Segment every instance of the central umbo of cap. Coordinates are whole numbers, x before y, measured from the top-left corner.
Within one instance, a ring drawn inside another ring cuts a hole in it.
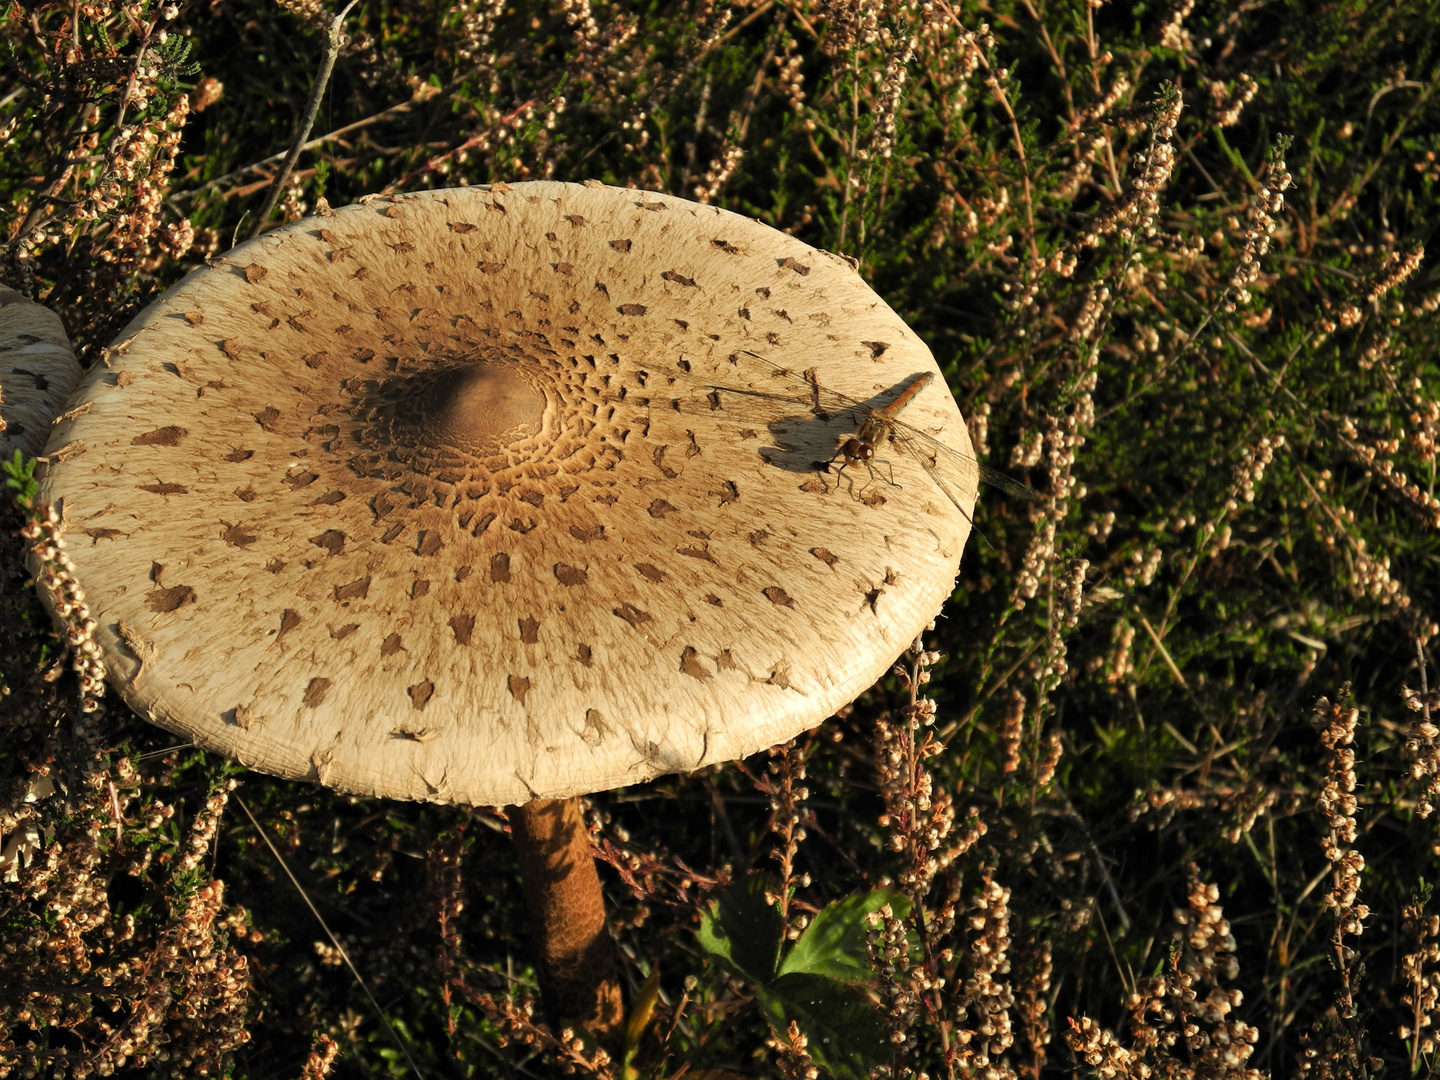
[[[194,272],[138,316],[86,378],[51,438],[41,496],[60,507],[112,684],[141,715],[255,768],[363,794],[491,804],[570,796],[744,756],[816,725],[881,675],[949,597],[968,530],[976,476],[963,420],[939,378],[919,389],[903,415],[912,437],[841,473],[818,466],[917,376],[939,371],[925,346],[844,261],[732,212],[636,190],[542,182],[378,198],[276,229]]]
[[[460,452],[482,456],[492,454],[540,430],[545,397],[503,356],[487,361],[479,357],[427,371],[403,375],[375,386],[372,397],[373,419],[390,421],[391,431],[374,433],[378,442],[388,437],[398,442],[407,439],[434,447],[448,445]]]

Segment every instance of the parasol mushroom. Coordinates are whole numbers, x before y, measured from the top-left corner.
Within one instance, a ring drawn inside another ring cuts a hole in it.
[[[273,230],[185,278],[127,327],[50,441],[68,451],[45,475],[41,497],[61,502],[113,685],[142,716],[253,768],[370,796],[515,806],[511,814],[552,1010],[613,1038],[621,1019],[598,883],[575,796],[749,755],[816,725],[878,678],[949,598],[968,530],[974,475],[953,504],[910,457],[831,476],[816,470],[857,427],[857,417],[805,404],[816,383],[879,404],[909,375],[939,371],[925,346],[844,261],[736,214],[655,193],[541,181],[377,198]],[[915,425],[968,455],[966,427],[941,379],[909,405]],[[787,382],[777,365],[817,372]]]
[[[17,450],[29,456],[37,455],[44,445],[53,419],[79,382],[81,371],[58,315],[7,287],[0,286],[0,457],[8,458]]]
[[[17,452],[33,457],[41,451],[54,418],[80,380],[81,370],[59,316],[8,287],[0,286],[0,459],[9,459]],[[40,832],[33,822],[22,822],[8,836],[0,830],[0,880],[16,882],[20,871],[40,849]],[[32,775],[23,802],[27,805],[55,793],[53,777]]]

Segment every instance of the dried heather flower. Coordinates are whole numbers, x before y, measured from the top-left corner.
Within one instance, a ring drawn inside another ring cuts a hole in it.
[[[875,42],[879,35],[880,6],[859,0],[821,0],[820,12],[827,25],[821,46],[826,53],[833,56],[847,52],[858,45],[868,45]]]
[[[965,422],[975,456],[982,461],[988,454],[989,420],[992,414],[992,406],[987,402],[981,402],[967,413]],[[1440,414],[1439,408],[1436,414]]]
[[[956,814],[952,795],[936,785],[934,777],[925,762],[944,751],[934,731],[935,701],[919,696],[918,687],[928,680],[928,669],[938,658],[938,654],[926,651],[918,638],[911,649],[912,665],[910,670],[897,666],[896,672],[908,685],[911,701],[904,711],[904,723],[896,724],[883,718],[877,720],[874,744],[874,761],[885,810],[879,823],[890,830],[889,847],[903,856],[897,882],[917,906],[922,903],[936,877],[985,834],[985,826],[973,811],[962,834],[952,840]]]
[[[1178,933],[1172,941],[1167,965],[1160,976],[1140,980],[1125,1006],[1130,1014],[1131,1050],[1127,1050],[1087,1018],[1072,1022],[1067,1040],[1073,1051],[1090,1065],[1095,1076],[1145,1079],[1156,1076],[1188,1080],[1202,1077],[1214,1080],[1262,1080],[1262,1073],[1248,1065],[1260,1032],[1233,1015],[1244,999],[1240,990],[1224,986],[1238,975],[1235,940],[1219,903],[1219,888],[1201,881],[1193,866],[1187,906],[1174,912]]]
[[[1184,789],[1177,786],[1167,788],[1156,785],[1147,790],[1137,790],[1129,812],[1130,821],[1135,821],[1146,815],[1155,815],[1147,827],[1154,829],[1165,828],[1178,812],[1206,809],[1217,810],[1231,818],[1225,829],[1226,840],[1235,844],[1251,830],[1260,815],[1281,802],[1280,793],[1259,779],[1251,779],[1241,786],[1214,785],[1203,790]]]
[[[291,222],[301,220],[308,208],[308,204],[303,200],[304,188],[304,181],[292,173],[286,183],[278,208],[284,221]]]
[[[76,578],[74,565],[65,550],[61,517],[52,506],[36,506],[21,531],[40,567],[36,574],[36,585],[45,592],[56,615],[63,624],[65,641],[72,654],[72,666],[80,681],[82,713],[94,713],[99,707],[99,700],[105,693],[105,675],[100,647],[94,640],[94,633],[98,626],[85,602],[84,592]]]
[[[1038,1080],[1043,1072],[1049,1046],[1052,1039],[1049,1001],[1053,964],[1051,944],[1048,940],[1032,938],[1019,950],[1017,964],[1018,976],[1015,980],[1017,1001],[1015,1007],[1021,1031],[1031,1050],[1031,1078]]]
[[[1011,689],[1006,708],[1001,720],[1000,741],[1003,754],[1002,773],[1009,774],[1018,770],[1021,763],[1020,751],[1023,734],[1023,721],[1026,709],[1026,701],[1024,696],[1018,689]]]
[[[1053,732],[1046,735],[1042,743],[1041,753],[1035,769],[1035,784],[1037,789],[1043,789],[1051,783],[1063,754],[1063,742],[1059,734]]]
[[[786,1032],[768,1035],[765,1040],[766,1045],[775,1050],[779,1059],[781,1076],[786,1080],[817,1080],[820,1074],[808,1050],[808,1038],[800,1029],[797,1022],[792,1019]]]
[[[1090,1066],[1093,1075],[1109,1080],[1113,1078],[1139,1076],[1134,1070],[1135,1058],[1130,1052],[1118,1043],[1113,1034],[1102,1028],[1087,1016],[1077,1020],[1068,1017],[1069,1030],[1066,1036],[1067,1042],[1075,1056]]]
[[[982,1076],[996,1080],[1013,1080],[1016,1074],[1004,1058],[1014,1040],[1011,1011],[1016,1001],[1008,975],[1010,971],[1009,950],[1010,890],[994,881],[992,868],[983,870],[980,889],[972,899],[966,920],[971,934],[967,963],[970,973],[958,989],[957,999],[958,1013],[967,1023],[955,1033],[960,1046],[956,1061],[966,1075]]]
[[[1040,431],[1033,431],[1027,435],[1023,435],[1011,450],[1010,465],[1016,468],[1031,468],[1039,463],[1044,447],[1044,434]]]
[[[704,175],[704,183],[695,185],[693,195],[697,202],[707,204],[716,197],[735,171],[744,155],[744,148],[737,143],[727,139],[719,156],[713,160]]]
[[[1234,517],[1241,503],[1253,503],[1255,488],[1263,478],[1267,467],[1273,459],[1275,451],[1284,447],[1286,439],[1283,435],[1264,435],[1253,449],[1247,452],[1241,463],[1236,468],[1231,486],[1224,504],[1224,512]]]
[[[1327,752],[1326,778],[1316,805],[1330,830],[1321,840],[1322,851],[1332,867],[1331,886],[1324,898],[1325,907],[1334,915],[1330,944],[1333,965],[1340,978],[1334,1006],[1340,1029],[1327,1037],[1340,1040],[1329,1049],[1358,1065],[1362,1056],[1365,1037],[1356,1000],[1356,983],[1363,970],[1356,950],[1347,943],[1347,938],[1359,936],[1369,915],[1368,905],[1357,902],[1365,860],[1352,846],[1357,834],[1357,812],[1354,738],[1360,711],[1345,704],[1333,704],[1324,696],[1317,701],[1310,721]],[[1302,1054],[1299,1072],[1306,1075],[1314,1065]],[[1312,1038],[1322,1033],[1312,1029]]]
[[[190,104],[190,112],[200,113],[220,100],[224,93],[224,83],[211,76],[204,76],[196,84],[191,93]]]
[[[1417,815],[1424,819],[1433,812],[1436,798],[1440,798],[1440,726],[1435,725],[1433,714],[1440,705],[1440,691],[1430,691],[1426,683],[1423,650],[1420,657],[1423,688],[1419,692],[1404,686],[1401,691],[1402,702],[1409,711],[1419,714],[1411,723],[1404,746],[1405,753],[1410,759],[1410,773],[1413,780],[1426,780],[1426,786],[1417,804]]]
[[[327,1035],[322,1033],[316,1036],[310,1053],[302,1067],[300,1080],[323,1080],[328,1076],[338,1053],[338,1044]]]
[[[1440,946],[1436,939],[1440,936],[1440,916],[1425,912],[1431,893],[1430,887],[1425,885],[1402,910],[1403,928],[1413,941],[1415,950],[1402,957],[1400,968],[1406,989],[1401,998],[1403,1004],[1410,1006],[1409,1022],[1400,1026],[1396,1033],[1401,1040],[1410,1042],[1411,1075],[1417,1075],[1420,1055],[1435,1054],[1436,1044],[1433,1029],[1440,1006]]]
[[[1105,657],[1103,670],[1106,681],[1113,685],[1124,682],[1134,669],[1133,644],[1136,632],[1134,627],[1127,619],[1121,618],[1113,624],[1111,646]]]
[[[495,25],[504,11],[504,0],[467,0],[452,9],[459,19],[460,42],[457,48],[457,58],[463,61],[479,63],[486,71],[494,68],[496,58],[490,47]]]
[[[1247,73],[1241,72],[1233,89],[1227,89],[1224,83],[1217,81],[1211,82],[1209,88],[1212,100],[1214,120],[1218,127],[1231,127],[1238,123],[1243,109],[1255,95],[1258,89],[1258,83]]]
[[[318,30],[328,30],[333,17],[325,9],[324,5],[318,0],[279,0],[281,6],[303,21]]]
[[[1353,515],[1347,508],[1341,507],[1338,512],[1322,502],[1320,504],[1325,513],[1325,518],[1312,518],[1312,527],[1328,550],[1338,553],[1343,549],[1351,567],[1351,573],[1345,584],[1352,595],[1379,601],[1398,612],[1411,608],[1412,599],[1400,581],[1393,578],[1390,573],[1391,561],[1389,556],[1374,557],[1368,553],[1366,539],[1351,534],[1346,525],[1347,521],[1353,520]]]
[[[1228,312],[1248,302],[1251,296],[1248,287],[1258,279],[1260,271],[1260,261],[1269,250],[1272,235],[1277,228],[1276,217],[1282,213],[1285,205],[1284,194],[1292,180],[1283,159],[1277,157],[1268,167],[1264,183],[1256,193],[1248,212],[1241,253],[1238,264],[1229,281],[1222,309]]]
[[[142,804],[143,819],[133,809],[140,796],[140,780],[131,760],[101,761],[82,786],[71,787],[63,821],[52,819],[53,837],[40,859],[14,876],[12,914],[45,912],[27,931],[23,917],[4,942],[7,969],[31,971],[35,982],[0,1001],[0,1032],[63,1027],[84,1039],[85,1054],[74,1059],[70,1076],[109,1075],[126,1066],[176,1080],[220,1070],[229,1055],[249,1038],[244,1030],[250,978],[246,959],[223,945],[222,931],[244,911],[225,912],[223,882],[195,880],[196,865],[176,858],[165,886],[168,915],[157,920],[155,909],[118,915],[111,907],[110,890],[116,872],[142,878],[158,848],[162,860],[172,858],[172,841],[160,826],[173,815],[173,807],[156,802]],[[12,1042],[0,1058],[0,1076],[35,1074]],[[193,823],[186,839],[213,835],[214,814],[207,807]],[[57,994],[48,986],[87,984],[84,995]]]
[[[1126,75],[1120,74],[1115,79],[1108,90],[1102,98],[1078,110],[1067,126],[1072,137],[1078,137],[1112,112],[1118,103],[1130,93],[1132,85]]]
[[[1111,297],[1110,289],[1102,284],[1095,284],[1088,292],[1085,301],[1070,330],[1071,339],[1080,342],[1088,341],[1095,333]]]
[[[1183,22],[1190,14],[1194,7],[1194,0],[1182,0],[1172,9],[1161,29],[1160,42],[1162,47],[1187,52],[1192,51],[1193,45],[1189,32],[1183,28]]]
[[[914,56],[914,39],[891,51],[887,58],[885,70],[875,94],[876,103],[873,108],[875,119],[868,148],[861,149],[858,155],[861,161],[875,156],[887,160],[893,151],[897,120],[909,72],[909,65]]]
[[[870,964],[877,977],[887,1038],[898,1053],[914,1040],[913,1026],[920,1008],[920,997],[910,971],[911,967],[906,923],[895,916],[892,907],[888,903],[866,916],[866,940]]]
[[[1084,432],[1093,422],[1092,392],[1094,388],[1093,378],[1081,378],[1075,407],[1062,417],[1046,416],[1042,444],[1051,491],[1039,509],[1039,520],[1028,541],[1010,599],[1011,610],[1023,610],[1027,601],[1034,598],[1049,574],[1057,555],[1056,539],[1060,523],[1068,516],[1071,497],[1077,486],[1071,471],[1078,450],[1085,442]],[[1058,665],[1047,663],[1046,679],[1058,670]],[[1052,649],[1047,659],[1063,659],[1063,653]],[[1043,702],[1037,702],[1037,712],[1043,708]]]
[[[192,822],[185,853],[177,864],[182,872],[193,870],[205,860],[231,793],[238,787],[238,780],[230,779],[220,784],[197,813]]]
[[[1418,270],[1424,258],[1424,246],[1416,245],[1404,253],[1394,252],[1389,255],[1380,270],[1366,284],[1364,291],[1364,302],[1373,308],[1378,308],[1380,300],[1388,293],[1397,288]]]
[[[1047,515],[1038,528],[1033,532],[1024,555],[1020,570],[1016,577],[1013,605],[1017,610],[1023,608],[1026,602],[1036,596],[1055,553],[1055,542],[1056,524],[1052,516]]]
[[[1136,153],[1134,160],[1141,170],[1128,191],[1103,211],[1075,241],[1077,248],[1097,247],[1105,236],[1116,235],[1127,242],[1135,237],[1153,237],[1157,231],[1155,223],[1160,210],[1159,198],[1173,172],[1175,161],[1174,139],[1183,105],[1180,95],[1172,89],[1156,102],[1151,116],[1152,138],[1149,147]]]
[[[770,829],[781,842],[770,854],[780,865],[780,879],[776,891],[766,899],[779,910],[787,938],[794,940],[799,938],[809,920],[804,915],[790,916],[790,901],[798,883],[794,873],[794,863],[799,846],[806,838],[805,822],[808,816],[799,805],[810,796],[808,789],[801,785],[805,778],[808,747],[800,747],[793,740],[768,750],[766,776],[755,781],[756,788],[768,798],[771,812]]]
[[[800,113],[804,110],[805,93],[803,88],[804,76],[802,69],[803,57],[787,50],[787,56],[776,57],[775,62],[777,67],[776,80],[780,92],[784,96],[793,112]],[[793,49],[793,41],[787,44]]]
[[[1063,588],[1059,598],[1059,622],[1065,629],[1072,629],[1078,625],[1079,617],[1084,601],[1084,583],[1091,564],[1088,559],[1074,560],[1063,582]]]

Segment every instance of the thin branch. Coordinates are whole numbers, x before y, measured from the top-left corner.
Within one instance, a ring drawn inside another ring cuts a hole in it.
[[[1391,133],[1387,137],[1382,147],[1364,171],[1332,204],[1328,211],[1312,221],[1312,231],[1316,231],[1347,214],[1355,205],[1361,192],[1375,175],[1384,160],[1399,141],[1407,129],[1410,122],[1440,84],[1440,68],[1438,68],[1429,81],[1422,84],[1410,82],[1398,85],[1422,87],[1422,91]],[[1381,95],[1377,94],[1371,101],[1371,110]],[[1367,132],[1370,119],[1367,114]]]
[[[457,83],[452,83],[450,87],[441,90],[438,94],[422,98],[413,97],[398,103],[370,116],[335,129],[328,133],[308,140],[301,147],[302,152],[309,151],[387,119],[406,114],[419,104],[426,103],[446,94]],[[195,187],[173,193],[167,197],[167,203],[198,196],[207,190],[239,180],[248,174],[262,170],[266,167],[281,162],[290,151],[279,152],[227,173],[204,181]],[[261,183],[270,183],[267,178]]]
[[[359,0],[350,0],[332,21],[328,29],[324,53],[296,136],[259,213],[250,238],[258,236],[269,218],[291,173],[303,150],[318,112],[343,40],[343,20]]]
[[[539,102],[539,97],[531,97],[518,105],[490,126],[473,134],[459,144],[444,152],[427,160],[424,165],[386,184],[379,194],[385,195],[406,188],[420,178],[436,170],[446,163],[454,160],[470,149],[483,143],[504,127],[518,120],[521,115]]]
[[[986,83],[993,100],[1002,108],[1009,122],[1023,182],[1023,204],[1027,222],[1026,240],[1032,259],[1038,259],[1038,248],[1035,236],[1031,178],[1021,130],[1005,89],[1005,82],[1008,76],[993,69],[983,51],[976,48],[979,60],[987,75]],[[939,5],[957,28],[965,33],[965,28],[957,12],[942,0]]]
[[[364,993],[373,1009],[386,1028],[417,1078],[424,1076],[406,1046],[373,995],[369,987],[356,968],[347,951],[330,928],[266,832],[248,806],[237,794],[235,800],[250,821],[256,832],[289,879]]]

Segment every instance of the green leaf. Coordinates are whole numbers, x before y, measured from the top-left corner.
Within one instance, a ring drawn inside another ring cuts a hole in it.
[[[0,461],[0,467],[6,476],[6,486],[16,493],[11,497],[17,506],[24,510],[32,509],[38,489],[38,483],[34,478],[34,471],[37,463],[35,459],[26,459],[17,448],[12,459]]]
[[[782,928],[778,909],[764,900],[770,879],[756,873],[734,883],[705,912],[698,934],[701,945],[751,982],[765,1018],[778,1033],[784,1033],[793,1019],[807,1037],[809,1051],[836,1080],[865,1080],[871,1069],[888,1061],[883,1022],[878,1009],[864,987],[873,981],[865,939],[865,916],[888,903],[899,918],[908,915],[911,903],[900,893],[883,889],[848,897],[825,906],[781,963]]]
[[[873,1068],[889,1061],[882,1019],[874,1002],[858,988],[825,976],[796,973],[781,976],[767,986],[757,986],[757,996],[768,1020],[778,1033],[783,1033],[792,1018],[808,1038],[808,1050],[821,1065],[838,1080],[867,1080]]]
[[[831,903],[821,910],[785,958],[779,969],[779,975],[804,974],[823,976],[849,983],[870,984],[875,975],[870,966],[866,941],[866,916],[888,903],[896,917],[903,918],[910,914],[910,900],[895,890],[878,889],[867,893],[853,895]]]
[[[622,1077],[626,1080],[636,1080],[639,1075],[633,1064],[639,1044],[652,1018],[660,987],[659,970],[657,966],[652,971],[636,997],[625,1023]]]
[[[731,885],[704,914],[697,935],[702,946],[759,987],[775,977],[783,931],[779,910],[766,902],[767,877],[753,873]]]

